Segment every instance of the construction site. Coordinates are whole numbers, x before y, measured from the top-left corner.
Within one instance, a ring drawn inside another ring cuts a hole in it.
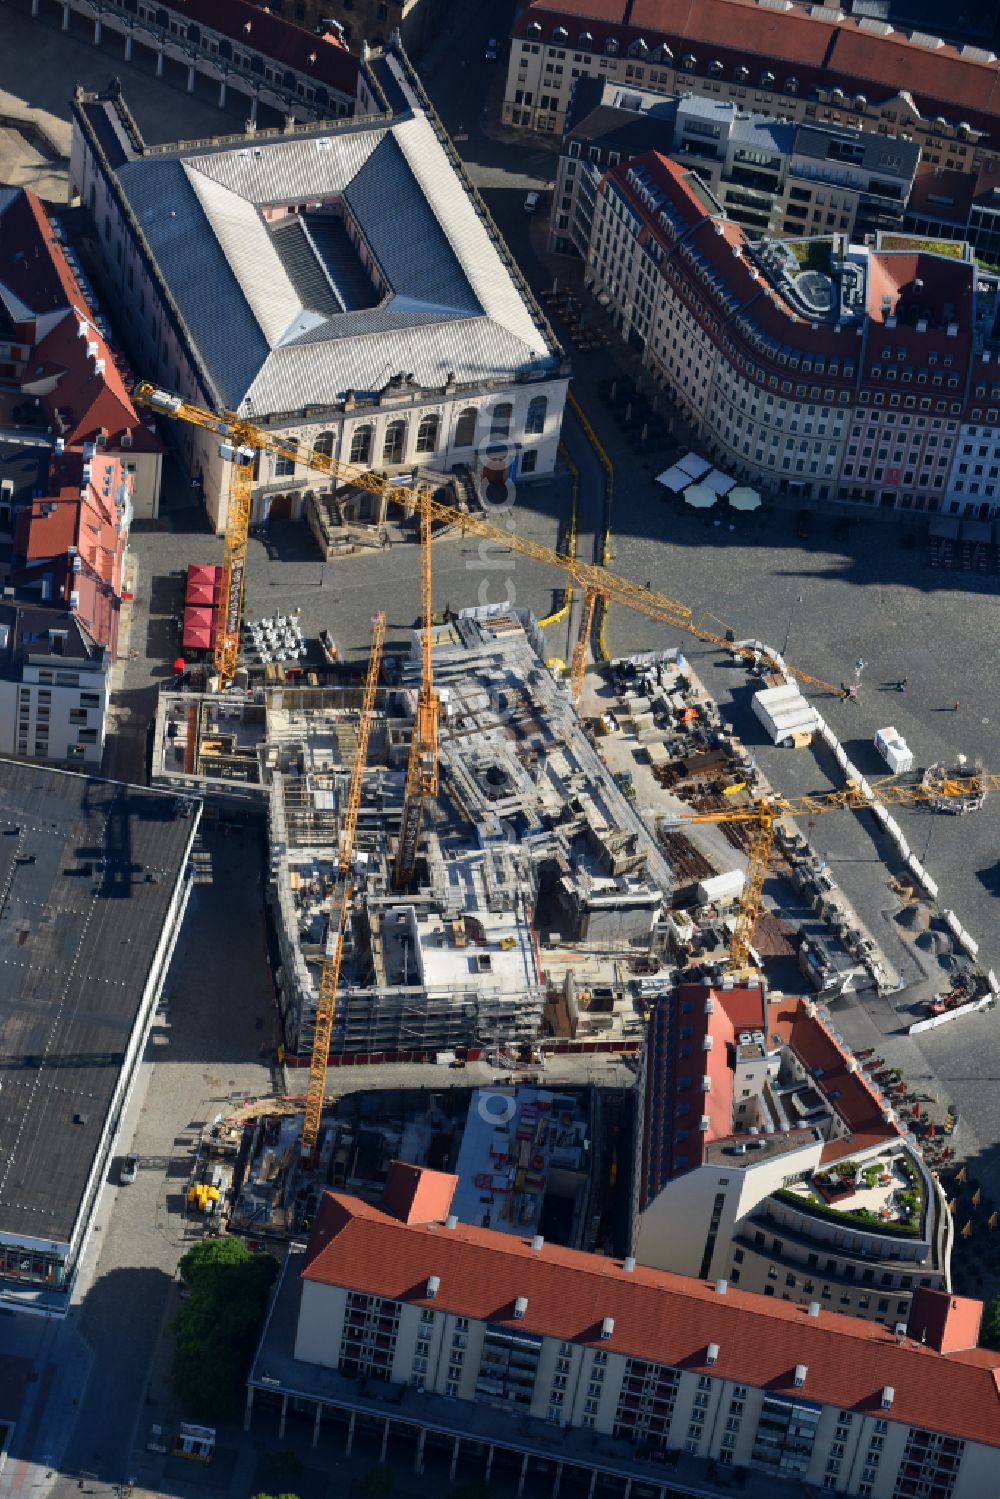
[[[153,784],[258,809],[268,831],[267,894],[282,1063],[307,1070],[306,1088],[278,1118],[269,1160],[299,1152],[306,1175],[333,1181],[335,1145],[324,1122],[330,1068],[417,1061],[459,1067],[482,1061],[536,1082],[548,1052],[639,1053],[649,1019],[684,975],[710,981],[758,971],[774,994],[810,990],[829,1000],[859,988],[887,996],[906,980],[796,824],[839,810],[871,814],[891,888],[939,946],[940,987],[918,1028],[992,1005],[1000,984],[976,963],[978,943],[938,898],[938,887],[892,816],[892,808],[921,802],[931,811],[976,811],[1000,780],[977,768],[936,766],[920,781],[867,781],[807,693],[856,699],[857,685],[837,688],[796,668],[760,641],[716,634],[683,603],[492,524],[484,509],[454,508],[440,489],[400,486],[314,450],[307,466],[329,479],[399,505],[420,534],[420,612],[407,655],[383,661],[387,615],[375,612],[364,682],[340,668],[329,640],[321,641],[331,672],[276,669],[265,654],[309,655],[295,617],[247,622],[242,610],[254,454],[291,455],[287,440],[243,418],[219,417],[150,386],[138,395],[155,409],[219,435],[230,469],[228,515],[206,690],[162,692],[152,746]],[[742,674],[753,717],[774,745],[815,753],[835,768],[831,790],[792,798],[776,794],[679,649],[622,659],[587,677],[587,664],[610,603],[668,624],[720,649]],[[543,626],[529,611],[502,604],[434,614],[432,580],[434,544],[471,535],[562,572],[576,627],[570,664],[547,658]],[[912,754],[892,725],[874,743],[893,772],[912,769]],[[521,1228],[539,1208],[525,1201],[516,1211]]]
[[[290,1240],[309,1230],[323,1189],[346,1190],[374,1203],[380,1199],[393,1161],[454,1173],[458,1180],[453,1207],[459,1221],[518,1235],[543,1233],[547,1239],[574,1247],[594,1247],[607,1203],[602,1193],[602,1142],[608,1133],[608,1101],[597,1088],[558,1088],[500,1083],[494,1087],[426,1092],[419,1090],[366,1091],[335,1098],[325,1116],[315,1156],[303,1162],[300,1145],[301,1114],[289,1106],[256,1104],[217,1120],[206,1132],[200,1152],[202,1179],[226,1180],[227,1217],[232,1229],[254,1236]]]

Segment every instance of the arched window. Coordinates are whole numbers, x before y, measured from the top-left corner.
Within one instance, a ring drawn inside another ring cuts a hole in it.
[[[404,419],[396,419],[388,424],[386,428],[383,447],[383,462],[390,464],[398,464],[402,462],[405,449],[407,425]]]
[[[440,423],[438,415],[429,414],[422,417],[418,427],[416,451],[422,454],[431,454],[436,451]]]
[[[509,437],[513,410],[512,404],[508,402],[497,404],[491,411],[490,439],[496,439]]]
[[[352,437],[350,455],[351,464],[366,465],[371,463],[373,430],[372,425],[365,424],[355,428]]]
[[[474,446],[476,437],[477,412],[475,408],[466,408],[460,414],[455,428],[454,446],[458,448]]]
[[[775,81],[775,76],[772,71],[765,70],[761,75],[761,86],[765,89],[770,89],[774,87]]]
[[[695,55],[690,53],[682,55],[681,64],[682,70],[686,72],[693,72],[697,65],[697,59]]]
[[[335,435],[332,431],[327,431],[320,434],[313,443],[313,451],[314,455],[328,459],[332,459],[334,447]]]
[[[529,404],[525,428],[526,434],[534,435],[543,434],[547,412],[547,397],[540,396],[532,399]]]

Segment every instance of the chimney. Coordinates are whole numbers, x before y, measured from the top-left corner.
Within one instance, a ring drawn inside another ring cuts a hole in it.
[[[811,1301],[808,1306],[808,1315],[813,1318],[817,1318],[820,1316],[821,1306],[819,1302]]]
[[[426,1295],[427,1299],[435,1299],[437,1295],[440,1285],[440,1277],[433,1275],[428,1278],[426,1289]]]
[[[514,1311],[514,1320],[523,1320],[525,1316],[529,1300],[525,1297],[518,1297],[515,1302]]]
[[[795,1366],[794,1377],[794,1386],[801,1389],[804,1386],[808,1372],[808,1366],[799,1364]]]
[[[718,1344],[714,1343],[710,1343],[707,1348],[706,1357],[706,1364],[710,1366],[715,1365],[718,1359],[720,1348]]]
[[[635,1256],[630,1255],[624,1258],[622,1267],[625,1273],[630,1273],[634,1272],[636,1264]]]
[[[545,1241],[544,1236],[540,1234],[538,1234],[533,1237],[531,1246],[534,1251],[539,1252],[543,1249]]]
[[[602,1321],[600,1338],[605,1341],[610,1340],[613,1334],[615,1325],[614,1318],[610,1317],[605,1317]]]
[[[715,1290],[718,1295],[723,1296],[727,1294],[728,1286],[728,1282],[724,1277],[715,1282]]]
[[[451,1214],[446,1218],[445,1225],[448,1230],[453,1230],[457,1227],[458,1219],[455,1214]]]
[[[893,1386],[886,1386],[882,1388],[881,1399],[881,1409],[888,1410],[892,1408],[895,1396],[895,1391]]]

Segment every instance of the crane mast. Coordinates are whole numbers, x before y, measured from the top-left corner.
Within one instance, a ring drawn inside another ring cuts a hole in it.
[[[421,547],[421,682],[409,751],[404,799],[394,872],[394,883],[397,888],[408,887],[415,870],[417,849],[426,796],[436,796],[438,788],[438,732],[439,700],[433,686],[432,649],[432,562],[430,500],[429,490],[423,489],[419,496]]]
[[[350,871],[361,799],[363,778],[386,627],[385,614],[379,610],[372,618],[372,640],[365,683],[348,795],[342,827],[338,863],[339,891],[333,897],[327,949],[322,966],[306,1097],[301,1149],[304,1156],[312,1158],[317,1144],[325,1095],[329,1055],[345,936],[349,915],[353,881]]]

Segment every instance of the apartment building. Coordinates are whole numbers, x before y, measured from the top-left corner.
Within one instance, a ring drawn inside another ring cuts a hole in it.
[[[6,599],[0,602],[0,755],[36,758],[76,768],[99,769],[102,761],[109,690],[110,654],[96,645],[71,608],[38,606]]]
[[[609,168],[652,149],[697,172],[732,219],[752,235],[798,235],[842,231],[854,237],[900,225],[918,163],[920,150],[912,141],[888,140],[872,132],[781,122],[742,110],[735,103],[693,95],[677,99],[600,80],[580,79],[574,86],[557,173],[548,247],[555,253],[587,253],[599,178]]]
[[[59,12],[63,31],[69,31],[71,14],[80,13],[93,27],[94,46],[113,36],[127,63],[142,57],[154,65],[156,77],[163,77],[167,62],[185,71],[187,92],[193,93],[199,75],[218,87],[218,106],[223,109],[232,95],[244,97],[250,121],[256,123],[261,105],[287,120],[329,119],[353,114],[358,90],[359,60],[347,51],[335,29],[316,34],[274,12],[275,7],[258,5],[249,0],[178,0],[165,4],[141,0],[101,0],[96,6],[88,0],[31,0],[31,15],[48,22]]]
[[[575,80],[590,77],[647,88],[669,95],[700,94],[778,119],[851,127],[914,140],[929,165],[971,173],[1000,150],[1000,102],[996,87],[996,58],[983,48],[945,45],[938,36],[919,31],[901,32],[875,16],[849,17],[833,6],[776,6],[767,0],[701,0],[696,6],[679,0],[612,0],[600,6],[568,0],[530,0],[515,17],[503,108],[504,123],[544,132],[562,133]]]
[[[75,102],[72,183],[97,224],[106,280],[120,294],[122,329],[150,377],[165,388],[164,412],[179,395],[203,406],[241,411],[303,450],[395,474],[465,465],[513,477],[546,474],[555,464],[569,370],[563,352],[446,137],[402,51],[395,47],[366,62],[366,75],[382,101],[383,115],[233,141],[146,151],[118,96],[86,97]],[[261,454],[254,475],[253,518],[301,514],[310,476],[306,463]],[[224,529],[230,464],[213,435],[178,422],[174,436],[192,471],[200,474],[206,509],[216,530]],[[174,205],[169,216],[158,210],[168,190]]]
[[[972,175],[921,165],[918,169],[903,222],[906,229],[920,235],[969,243],[980,260],[989,265],[1000,264],[1000,162],[990,158],[983,162],[977,174]]]
[[[708,1280],[723,1276],[740,1288],[792,1303],[817,1303],[894,1327],[906,1322],[913,1296],[921,1288],[947,1291],[953,1229],[944,1196],[891,1105],[870,1082],[811,1000],[771,1003],[763,986],[681,984],[657,1004],[645,1033],[637,1088],[638,1138],[633,1186],[632,1247],[640,1263]]]
[[[49,212],[30,189],[0,188],[0,411],[3,425],[25,435],[24,439],[46,443],[53,454],[64,451],[80,453],[89,444],[118,459],[130,477],[130,502],[140,519],[157,517],[164,450],[151,415],[132,404],[133,377],[56,214]],[[10,517],[0,502],[0,529]],[[1,497],[9,507],[12,485]]]
[[[990,447],[977,436],[1000,400],[996,369],[1000,279],[978,267],[966,246],[953,255],[905,236],[878,234],[875,245],[858,245],[838,233],[827,239],[753,244],[695,173],[652,152],[605,174],[596,202],[588,264],[594,291],[613,311],[620,330],[679,404],[717,465],[749,482],[799,498],[842,499],[889,508],[991,515],[995,501],[988,485],[991,457],[959,452],[959,442]],[[978,483],[978,492],[955,489],[958,478]]]
[[[248,1380],[246,1426],[277,1420],[278,1438],[297,1417],[351,1449],[358,1433],[373,1432],[385,1456],[462,1478],[509,1481],[519,1494],[536,1473],[557,1491],[660,1495],[717,1493],[720,1470],[732,1467],[750,1491],[792,1496],[821,1490],[881,1499],[913,1493],[975,1499],[988,1490],[998,1436],[998,1356],[975,1347],[982,1305],[924,1288],[916,1295],[905,1333],[842,1316],[820,1305],[793,1306],[734,1288],[550,1245],[540,1235],[521,1237],[460,1223],[450,1212],[456,1178],[396,1162],[380,1205],[329,1191],[323,1196],[308,1246],[289,1253]]]

